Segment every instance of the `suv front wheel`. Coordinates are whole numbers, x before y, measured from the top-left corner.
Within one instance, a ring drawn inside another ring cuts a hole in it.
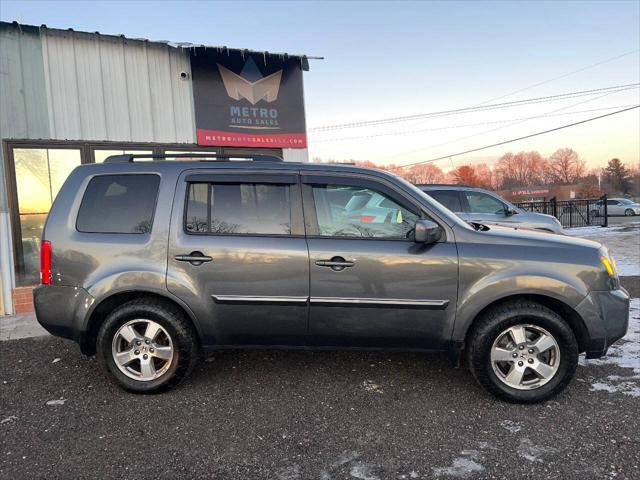
[[[186,378],[195,365],[198,354],[198,344],[192,327],[186,320],[183,313],[173,306],[156,300],[138,299],[126,303],[112,311],[101,326],[97,340],[97,359],[119,384],[127,390],[140,393],[157,391],[173,387]]]
[[[477,381],[488,391],[505,400],[518,403],[532,403],[545,400],[557,394],[565,388],[571,380],[577,367],[579,349],[574,333],[566,322],[556,313],[543,305],[530,301],[517,301],[504,304],[487,312],[480,318],[470,334],[468,354],[469,367]]]

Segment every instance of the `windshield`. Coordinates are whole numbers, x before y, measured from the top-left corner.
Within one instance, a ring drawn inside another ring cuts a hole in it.
[[[631,201],[627,199],[621,198],[622,199],[617,199],[619,202],[625,205],[633,204],[634,202]]]

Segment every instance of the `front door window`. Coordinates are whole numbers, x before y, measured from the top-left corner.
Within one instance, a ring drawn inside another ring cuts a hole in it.
[[[411,236],[418,216],[414,213],[382,193],[365,187],[338,185],[314,185],[312,189],[317,215],[319,235],[330,237],[405,239]]]
[[[505,205],[495,198],[487,194],[479,192],[465,192],[466,197],[469,205],[470,213],[479,213],[486,214],[505,215]]]

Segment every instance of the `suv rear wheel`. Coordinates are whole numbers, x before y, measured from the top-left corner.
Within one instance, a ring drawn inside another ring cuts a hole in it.
[[[543,305],[530,301],[517,301],[502,305],[487,312],[479,320],[470,335],[468,354],[469,367],[477,381],[488,391],[505,400],[518,403],[532,403],[545,400],[557,394],[565,388],[571,380],[576,370],[579,350],[575,336],[567,323],[557,314]]]
[[[195,333],[181,311],[169,304],[147,299],[139,299],[128,302],[112,311],[100,328],[97,340],[97,355],[100,362],[122,387],[133,392],[153,392],[173,387],[185,379],[196,364],[198,353],[198,345]]]

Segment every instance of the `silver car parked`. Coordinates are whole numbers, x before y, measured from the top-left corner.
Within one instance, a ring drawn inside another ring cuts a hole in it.
[[[629,199],[625,198],[610,198],[606,200],[607,204],[607,216],[631,216],[640,215],[640,204]],[[595,204],[591,213],[594,216],[604,216],[604,201],[602,200]]]
[[[492,192],[479,188],[456,185],[445,185],[433,184],[431,185],[417,185],[420,189],[466,221],[490,225],[525,228],[556,233],[564,233],[561,224],[554,216],[522,210],[506,200]]]

